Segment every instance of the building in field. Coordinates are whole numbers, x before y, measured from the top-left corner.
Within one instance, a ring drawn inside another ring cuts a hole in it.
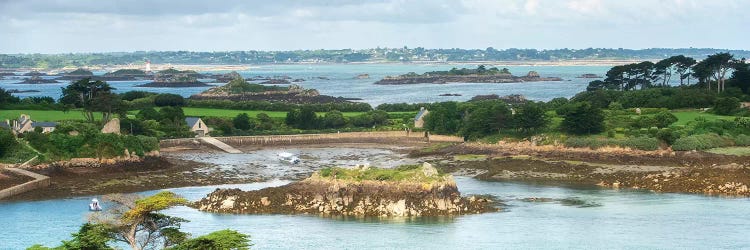
[[[202,120],[201,118],[197,117],[186,117],[185,120],[190,131],[193,132],[199,137],[207,136],[209,133],[209,129],[206,125]]]
[[[423,107],[421,107],[420,110],[414,119],[414,127],[417,128],[423,128],[424,126],[424,118],[428,113],[429,115],[429,111]]]
[[[57,124],[56,122],[35,122],[31,120],[30,116],[25,114],[21,114],[19,118],[15,120],[6,120],[0,123],[0,127],[6,128],[11,130],[14,134],[19,134],[31,131],[35,131],[38,127],[40,131],[44,133],[48,133],[54,131]]]

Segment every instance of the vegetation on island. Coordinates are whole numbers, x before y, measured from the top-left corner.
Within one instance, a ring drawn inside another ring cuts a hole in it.
[[[238,250],[247,249],[252,246],[249,236],[230,229],[221,230],[197,237],[193,237],[188,233],[180,231],[181,224],[189,221],[179,217],[167,215],[159,212],[174,206],[186,205],[189,201],[169,191],[163,191],[151,196],[143,197],[133,194],[113,194],[105,196],[104,205],[108,207],[105,211],[91,214],[87,222],[81,226],[78,232],[72,234],[72,239],[63,241],[61,246],[50,248],[39,245],[30,246],[29,250],[42,250],[47,249],[58,250],[101,249],[120,249],[112,244],[120,242],[127,244],[132,250],[153,249],[185,250],[190,249],[234,249]]]
[[[504,75],[512,75],[508,68],[498,69],[497,67],[493,67],[488,69],[485,65],[480,65],[475,69],[471,69],[463,68],[459,69],[454,67],[450,70],[446,71],[434,71],[426,72],[422,74],[417,74],[413,72],[408,73],[400,76],[403,77],[408,77],[431,76],[466,76],[479,75],[483,76]]]
[[[450,175],[443,174],[435,172],[433,173],[428,172],[435,169],[430,167],[427,171],[423,165],[402,165],[395,168],[378,168],[370,167],[349,169],[351,168],[330,167],[322,169],[314,174],[310,179],[323,179],[349,181],[355,182],[368,181],[406,182],[417,183],[432,183],[440,181],[445,181],[450,179]]]

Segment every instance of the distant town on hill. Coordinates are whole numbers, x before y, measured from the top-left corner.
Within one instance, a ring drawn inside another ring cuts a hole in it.
[[[720,52],[729,52],[739,58],[750,58],[750,50],[733,50],[706,48],[692,48],[608,49],[602,48],[537,50],[539,49],[495,49],[491,47],[484,49],[426,49],[421,47],[413,48],[395,48],[316,50],[270,51],[235,51],[213,52],[169,51],[152,51],[54,54],[0,54],[0,68],[50,68],[77,67],[95,65],[116,65],[139,64],[147,60],[154,63],[189,64],[253,64],[298,63],[345,63],[368,62],[470,62],[493,61],[559,61],[582,60],[652,60],[661,59],[676,55],[683,55],[699,59]]]

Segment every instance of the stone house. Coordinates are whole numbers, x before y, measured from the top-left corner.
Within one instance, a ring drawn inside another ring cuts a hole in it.
[[[190,131],[195,133],[198,137],[202,137],[208,135],[209,131],[209,129],[206,125],[202,120],[201,118],[197,117],[186,117],[185,120],[187,124]]]
[[[55,127],[57,126],[57,122],[35,122],[31,120],[30,116],[25,114],[21,114],[17,120],[11,120],[13,121],[5,120],[4,122],[0,122],[0,127],[6,128],[11,130],[15,134],[19,134],[31,131],[33,131],[37,128],[41,128],[43,133],[48,133],[54,131]]]
[[[423,107],[421,107],[420,110],[414,119],[414,127],[417,128],[423,128],[424,126],[424,118],[428,113],[429,115],[429,111]]]

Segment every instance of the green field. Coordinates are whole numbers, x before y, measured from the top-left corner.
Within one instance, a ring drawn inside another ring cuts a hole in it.
[[[720,119],[728,120],[732,120],[736,117],[732,116],[725,116],[717,115],[709,113],[694,111],[676,111],[672,112],[679,120],[673,125],[686,125],[688,122],[695,121],[696,118],[702,117],[709,121],[712,121]]]
[[[29,114],[34,121],[50,121],[73,120],[83,120],[85,119],[82,113],[76,110],[72,110],[67,112],[51,110],[0,110],[0,120],[10,119],[8,120],[17,119],[22,114]],[[268,111],[246,110],[230,110],[224,109],[202,108],[185,107],[183,109],[186,116],[190,116],[205,117],[209,116],[218,117],[234,117],[242,113],[246,113],[251,117],[256,117],[257,114],[261,113],[265,113],[273,118],[285,118],[287,113],[283,111]],[[363,112],[343,112],[345,117],[351,117],[363,114]],[[415,112],[389,112],[393,115],[415,114]],[[135,115],[139,111],[129,111],[128,115]],[[94,118],[101,119],[101,114],[96,114]],[[321,116],[326,113],[320,111],[317,115]]]

